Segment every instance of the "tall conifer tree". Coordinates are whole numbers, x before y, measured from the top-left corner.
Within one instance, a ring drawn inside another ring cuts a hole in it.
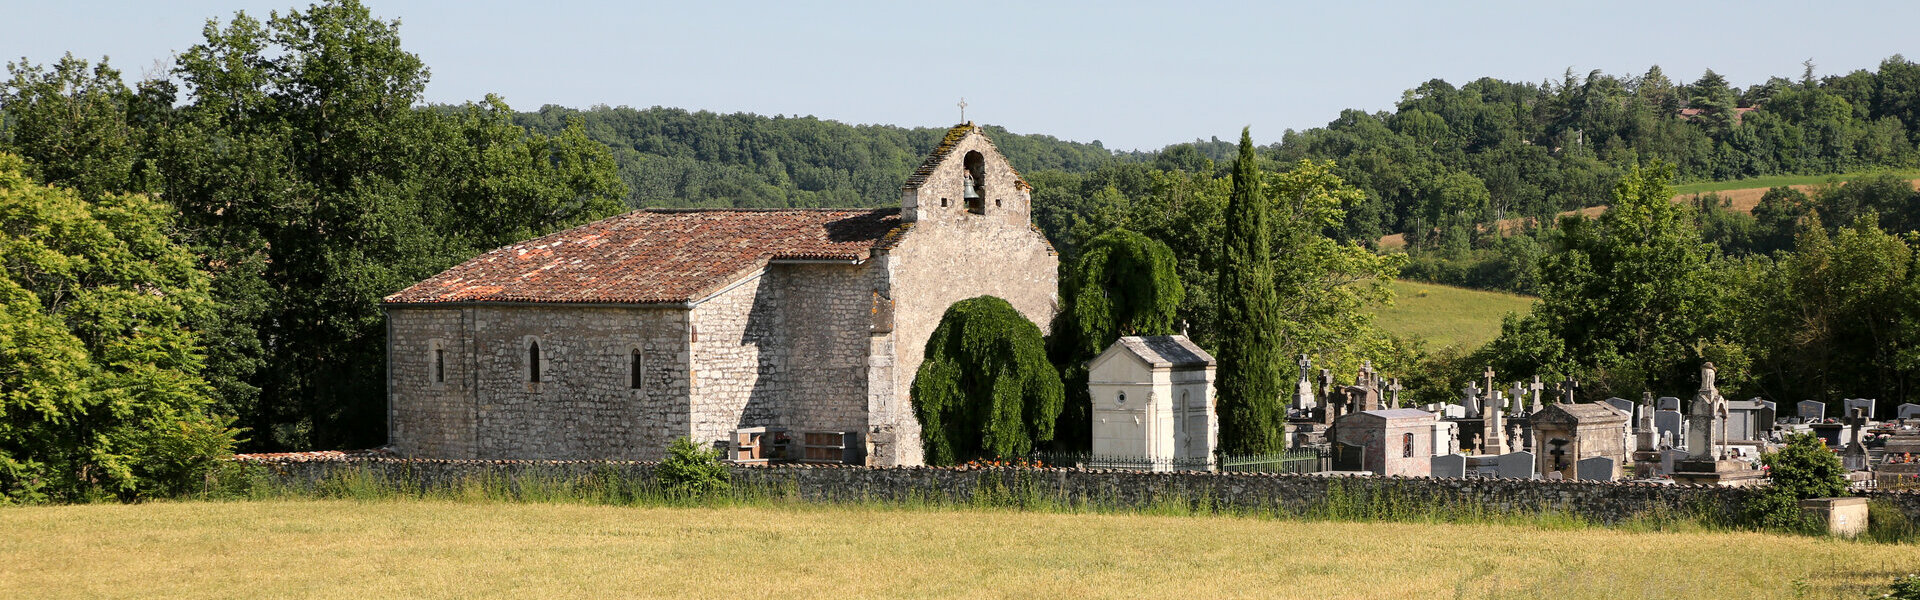
[[[1268,204],[1260,189],[1260,175],[1248,129],[1244,129],[1232,175],[1232,190],[1225,216],[1218,289],[1219,307],[1219,333],[1217,405],[1220,419],[1220,448],[1227,453],[1238,454],[1274,452],[1283,448],[1284,416],[1281,404],[1280,342],[1277,304],[1270,241]]]

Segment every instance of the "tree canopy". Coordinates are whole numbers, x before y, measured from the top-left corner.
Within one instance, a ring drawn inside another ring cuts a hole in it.
[[[924,358],[913,380],[910,397],[920,427],[926,464],[948,465],[980,458],[1023,457],[1054,437],[1055,424],[1065,398],[1059,373],[1047,359],[1044,340],[1039,328],[1004,300],[987,295],[963,300],[950,306],[927,342]]]
[[[206,362],[198,326],[213,318],[214,304],[207,275],[198,269],[191,253],[166,237],[174,225],[171,209],[142,195],[109,194],[88,202],[72,189],[43,185],[25,176],[26,162],[13,154],[0,153],[0,260],[6,267],[0,282],[0,503],[51,499],[74,500],[103,496],[128,499],[179,492],[231,450],[234,434],[227,419],[211,414],[212,390],[200,374]]]
[[[1088,363],[1123,335],[1165,335],[1177,333],[1177,314],[1185,295],[1173,251],[1165,244],[1126,229],[1114,229],[1087,242],[1075,264],[1063,266],[1063,311],[1050,342],[1065,385],[1066,400],[1056,426],[1056,443],[1067,448],[1087,448],[1091,442],[1091,403],[1088,387]]]

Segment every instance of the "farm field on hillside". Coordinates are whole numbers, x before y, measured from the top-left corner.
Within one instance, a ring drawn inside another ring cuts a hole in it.
[[[1914,547],[1749,533],[1637,532],[1591,528],[1549,529],[1528,526],[1307,522],[1219,516],[1102,515],[855,507],[665,508],[404,501],[260,501],[0,508],[0,597],[300,597],[304,598],[493,597],[529,598],[791,596],[813,598],[913,597],[1056,598],[1102,597],[1499,598],[1868,598],[1920,562]]]
[[[1508,293],[1478,290],[1403,280],[1397,280],[1392,283],[1396,297],[1395,306],[1376,309],[1377,324],[1385,330],[1398,335],[1425,339],[1433,349],[1457,344],[1471,350],[1499,335],[1502,318],[1508,312],[1525,314],[1536,298]]]
[[[1671,199],[1675,202],[1689,201],[1698,195],[1715,192],[1728,201],[1731,209],[1742,212],[1751,212],[1768,189],[1785,185],[1811,194],[1815,189],[1831,180],[1843,182],[1877,173],[1861,172],[1832,175],[1801,175],[1773,176],[1736,180],[1692,183],[1674,186],[1676,195]],[[1406,246],[1405,234],[1391,234],[1380,238],[1377,244],[1387,250]],[[1594,219],[1607,209],[1604,205],[1563,212],[1558,216],[1568,216],[1578,213]],[[1511,231],[1525,224],[1526,218],[1512,218],[1498,221],[1502,231]],[[1920,188],[1920,171],[1895,171],[1900,175],[1914,178],[1916,188]]]

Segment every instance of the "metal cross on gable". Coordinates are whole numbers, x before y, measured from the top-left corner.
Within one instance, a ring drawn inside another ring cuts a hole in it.
[[[966,123],[965,114],[965,110],[968,105],[963,96],[957,104],[960,110],[960,123]]]

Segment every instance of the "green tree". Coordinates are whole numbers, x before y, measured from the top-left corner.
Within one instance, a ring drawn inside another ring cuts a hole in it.
[[[1519,322],[1510,322],[1479,358],[1503,372],[1533,373],[1547,366],[1537,361],[1554,360],[1570,374],[1588,378],[1587,393],[1636,397],[1645,390],[1682,389],[1700,360],[1711,360],[1722,367],[1723,379],[1733,386],[1745,379],[1746,358],[1727,330],[1714,321],[1729,314],[1715,309],[1727,298],[1709,278],[1710,245],[1701,240],[1686,205],[1670,202],[1672,167],[1661,162],[1630,171],[1617,185],[1612,206],[1595,221],[1575,216],[1563,220],[1559,248],[1545,257],[1540,268],[1541,301]]]
[[[1222,452],[1237,454],[1268,453],[1284,447],[1283,385],[1280,370],[1281,335],[1280,313],[1276,291],[1269,203],[1263,191],[1261,174],[1248,129],[1243,129],[1238,156],[1232,171],[1232,191],[1225,215],[1226,228],[1221,243],[1217,291],[1218,296],[1217,407],[1220,424],[1219,442]]]
[[[934,465],[948,465],[983,457],[1022,457],[1052,437],[1065,398],[1059,373],[1047,359],[1041,330],[1003,299],[982,295],[950,305],[927,343],[925,355],[911,387],[913,409],[920,425],[926,463]]]
[[[1066,306],[1051,342],[1056,347],[1067,397],[1054,431],[1056,444],[1069,449],[1086,449],[1091,441],[1091,403],[1087,387],[1089,362],[1123,335],[1165,335],[1175,333],[1177,313],[1185,296],[1173,251],[1167,245],[1126,229],[1114,229],[1087,242],[1063,285]]]
[[[1319,364],[1345,372],[1354,372],[1365,358],[1382,361],[1397,353],[1388,337],[1374,326],[1371,307],[1392,302],[1390,283],[1405,257],[1374,253],[1356,243],[1335,241],[1327,232],[1341,230],[1345,214],[1342,207],[1350,205],[1364,193],[1347,184],[1334,172],[1338,165],[1325,161],[1301,161],[1267,179],[1272,201],[1269,254],[1273,280],[1279,357],[1306,354],[1317,356]]]
[[[214,310],[206,274],[196,269],[193,255],[165,237],[173,225],[171,209],[144,196],[111,194],[91,203],[67,188],[40,185],[25,175],[26,163],[17,156],[0,153],[0,260],[6,267],[0,282],[0,502],[67,501],[106,496],[130,499],[182,492],[230,451],[234,436],[225,419],[209,414],[210,390],[200,375],[205,355],[192,325]]]
[[[397,22],[381,21],[356,0],[338,0],[257,20],[241,12],[226,24],[208,23],[204,41],[181,54],[175,71],[190,98],[158,144],[166,197],[181,208],[193,243],[217,274],[222,303],[239,308],[231,325],[236,336],[250,331],[254,357],[268,357],[248,379],[261,390],[258,408],[244,418],[263,447],[368,447],[384,443],[384,331],[379,299],[481,251],[618,212],[623,194],[610,153],[574,126],[552,136],[532,134],[512,122],[513,112],[497,99],[448,109],[418,109],[429,73],[418,57],[401,48]]]

